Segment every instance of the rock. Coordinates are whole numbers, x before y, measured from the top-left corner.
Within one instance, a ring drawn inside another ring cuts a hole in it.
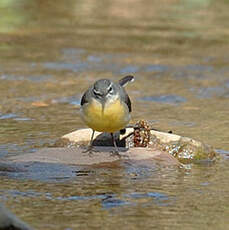
[[[137,164],[141,161],[144,165],[155,164],[172,165],[181,166],[185,163],[192,163],[198,161],[214,161],[217,157],[216,153],[213,148],[193,139],[173,134],[148,129],[147,132],[141,131],[136,134],[133,128],[127,128],[124,132],[114,134],[117,141],[116,141],[119,147],[120,157],[111,153],[114,152],[114,147],[112,147],[111,138],[110,134],[95,132],[93,144],[94,148],[92,154],[85,153],[85,150],[90,140],[92,132],[90,129],[81,129],[65,135],[55,143],[52,148],[43,148],[34,153],[25,154],[16,156],[9,157],[10,162],[33,162],[54,163],[72,165],[104,165],[104,163],[109,163],[117,161],[128,161]],[[142,141],[147,139],[147,147],[138,147],[134,147],[138,144],[142,145]],[[138,134],[140,139],[135,138]]]
[[[14,156],[7,159],[13,162],[33,162],[54,163],[58,163],[72,165],[94,165],[122,160],[135,162],[140,160],[143,161],[147,161],[147,165],[150,161],[153,164],[155,160],[160,159],[160,163],[166,165],[181,165],[175,158],[168,154],[161,151],[150,149],[152,148],[135,148],[129,149],[123,148],[119,148],[120,153],[121,157],[113,154],[114,148],[106,146],[95,146],[92,154],[86,153],[84,152],[85,148],[78,147],[50,148],[46,148],[36,151],[38,152]]]
[[[150,137],[149,148],[166,153],[168,153],[172,156],[179,160],[179,162],[184,163],[191,163],[199,161],[215,161],[218,156],[214,149],[210,146],[203,143],[187,137],[182,137],[178,135],[169,133],[161,132],[153,130],[150,130]],[[62,137],[62,140],[68,141],[73,144],[80,145],[86,144],[90,141],[91,131],[90,129],[81,129],[68,134],[67,134]],[[127,128],[125,134],[120,134],[120,138],[118,144],[120,146],[133,146],[133,136],[134,128]],[[95,140],[93,143],[95,146],[101,139],[104,141],[104,145],[109,145],[110,139],[111,139],[109,134],[102,134],[98,132],[95,132]],[[118,136],[118,133],[115,135]]]
[[[2,205],[0,203],[0,230],[32,230],[32,228],[27,225],[27,224],[22,221],[9,211]]]

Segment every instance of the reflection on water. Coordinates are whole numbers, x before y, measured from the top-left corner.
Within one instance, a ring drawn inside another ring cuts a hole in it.
[[[83,1],[70,0],[66,1],[22,0],[2,0],[0,4],[0,98],[0,157],[34,151],[53,142],[62,135],[84,126],[79,117],[79,105],[82,92],[94,81],[100,78],[110,78],[115,81],[128,74],[134,74],[137,80],[126,88],[133,102],[133,122],[143,118],[154,122],[154,128],[162,130],[171,130],[175,133],[197,139],[214,146],[224,156],[224,160],[215,165],[192,165],[190,170],[182,171],[173,168],[121,166],[117,168],[80,169],[68,166],[35,164],[28,166],[25,172],[1,172],[0,200],[12,207],[17,214],[39,229],[83,229],[98,228],[109,229],[126,228],[123,223],[127,223],[131,229],[147,228],[168,229],[223,229],[228,227],[228,156],[229,143],[228,118],[229,77],[228,59],[228,1],[192,0],[186,1],[164,0],[159,2],[154,0],[100,1],[87,0]]]
[[[69,179],[65,179],[57,180],[53,178],[49,183],[38,180],[29,181],[24,179],[10,180],[6,177],[2,177],[1,182],[0,196],[1,200],[9,206],[13,207],[16,213],[29,221],[39,229],[47,228],[47,224],[55,219],[55,224],[48,225],[50,229],[63,229],[70,228],[75,229],[77,225],[80,229],[91,228],[95,225],[101,227],[105,225],[110,229],[116,229],[117,225],[123,229],[125,228],[120,224],[123,220],[132,228],[137,229],[140,227],[148,228],[153,226],[163,230],[167,226],[173,229],[193,228],[204,227],[207,223],[211,223],[210,230],[215,228],[224,229],[227,225],[226,221],[227,219],[228,209],[225,203],[228,192],[227,185],[228,170],[226,171],[228,165],[195,166],[190,170],[185,171],[172,168],[167,168],[155,170],[136,168],[131,168],[132,174],[125,173],[129,171],[129,168],[109,169],[93,169],[86,175]],[[139,175],[146,170],[148,171],[147,176]],[[38,217],[44,221],[38,221]],[[221,177],[220,185],[218,181]]]

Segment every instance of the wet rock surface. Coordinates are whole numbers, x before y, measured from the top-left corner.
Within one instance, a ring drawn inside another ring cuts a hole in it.
[[[196,140],[186,137],[182,137],[178,135],[169,133],[150,130],[150,139],[147,148],[140,148],[143,152],[150,149],[152,155],[157,152],[164,153],[166,157],[167,153],[172,156],[182,163],[193,163],[203,161],[214,161],[218,158],[218,154],[216,152],[213,147]],[[91,129],[81,129],[66,135],[62,136],[62,142],[59,139],[59,143],[64,143],[68,143],[68,145],[84,145],[88,143],[90,139]],[[134,143],[134,128],[127,128],[125,134],[120,135],[118,142],[119,146],[126,146],[133,147]],[[96,131],[95,136],[94,145],[100,144],[103,139],[103,145],[109,145],[110,141],[109,134],[102,134]],[[134,148],[130,148],[130,151],[135,151]],[[118,134],[115,135],[118,136]]]
[[[170,155],[158,150],[149,148],[133,148],[129,149],[123,148],[119,148],[120,156],[113,154],[114,148],[112,147],[98,146],[94,148],[92,153],[85,153],[85,148],[78,147],[50,148],[45,148],[38,151],[34,153],[30,153],[22,155],[10,157],[7,160],[11,162],[30,162],[51,163],[73,165],[96,165],[110,162],[119,161],[133,161],[131,162],[140,161],[147,161],[147,165],[151,161],[152,164],[159,160],[160,164],[173,165],[179,165],[178,161]]]

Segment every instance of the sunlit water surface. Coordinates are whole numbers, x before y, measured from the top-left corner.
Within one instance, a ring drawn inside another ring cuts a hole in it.
[[[81,96],[88,85],[101,78],[109,78],[115,81],[128,74],[134,74],[137,80],[126,88],[133,102],[132,123],[143,118],[152,122],[155,128],[164,131],[172,130],[179,135],[188,136],[214,146],[222,156],[222,160],[212,165],[191,165],[189,169],[185,170],[155,166],[149,167],[129,165],[112,165],[108,168],[86,168],[36,163],[28,166],[28,172],[0,172],[0,200],[15,213],[37,229],[177,229],[228,229],[229,199],[228,169],[229,133],[228,129],[229,71],[228,61],[229,33],[228,1],[193,0],[187,1],[166,0],[160,1],[114,1],[72,1],[12,0],[0,2],[1,23],[0,27],[0,158],[30,152],[52,143],[62,135],[85,126],[79,118],[79,105]]]

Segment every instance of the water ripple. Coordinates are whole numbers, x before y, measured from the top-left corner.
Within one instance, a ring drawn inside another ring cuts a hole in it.
[[[139,98],[139,100],[153,102],[163,103],[167,104],[176,105],[180,103],[186,102],[186,99],[183,97],[176,95],[160,95],[158,96],[147,96]]]

